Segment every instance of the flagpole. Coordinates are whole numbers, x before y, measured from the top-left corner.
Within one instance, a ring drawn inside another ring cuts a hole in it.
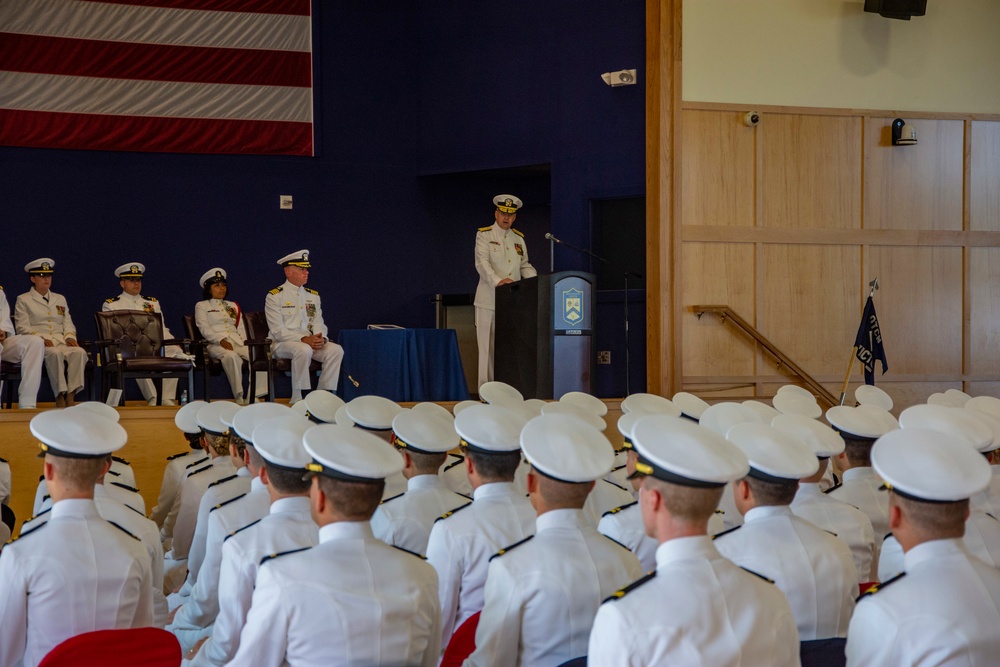
[[[840,396],[839,404],[843,406],[845,399],[847,390],[855,358],[856,358],[857,346],[854,346],[851,353],[849,364]],[[877,276],[874,280],[869,283],[871,289],[869,298],[873,298],[875,291],[879,289]]]

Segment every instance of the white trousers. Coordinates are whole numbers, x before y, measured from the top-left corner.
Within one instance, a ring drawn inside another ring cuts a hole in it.
[[[308,345],[299,341],[287,341],[274,344],[273,355],[278,358],[291,359],[292,385],[293,393],[311,389],[311,383],[309,375],[309,366],[311,361],[315,360],[322,364],[322,368],[317,388],[336,392],[344,353],[343,348],[338,344],[328,341],[320,350],[314,350]]]
[[[84,371],[88,356],[85,350],[79,347],[71,347],[63,344],[44,348],[44,363],[53,393],[57,395],[66,393],[74,395],[84,387]]]
[[[16,335],[7,337],[0,345],[0,358],[4,361],[21,364],[21,379],[19,387],[19,397],[18,404],[19,408],[35,408],[41,380],[41,372],[45,348],[43,339],[35,335]]]
[[[477,333],[478,349],[478,387],[494,379],[494,348],[495,326],[495,310],[475,307],[475,324]]]
[[[233,344],[234,350],[228,350],[220,345],[210,344],[207,349],[211,358],[220,360],[225,374],[230,384],[233,397],[238,398],[244,396],[244,392],[242,384],[242,375],[243,361],[250,362],[249,349],[245,346]],[[267,396],[267,373],[257,371],[255,392],[257,396]]]

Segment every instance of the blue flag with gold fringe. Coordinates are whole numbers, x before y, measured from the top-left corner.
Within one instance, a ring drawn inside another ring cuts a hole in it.
[[[864,309],[861,322],[855,340],[856,358],[864,364],[864,374],[865,384],[875,385],[874,375],[875,362],[880,360],[883,374],[888,370],[886,357],[879,325],[873,300],[869,295]]]

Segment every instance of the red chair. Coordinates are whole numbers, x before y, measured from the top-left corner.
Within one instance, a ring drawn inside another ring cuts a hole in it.
[[[165,630],[154,628],[137,628],[133,629],[104,630],[85,633],[68,639],[57,646],[43,658],[37,667],[133,667],[138,664],[147,667],[178,667],[182,660],[181,648],[175,637]]]
[[[475,636],[481,612],[477,612],[466,620],[454,633],[442,658],[440,667],[460,667],[475,649]]]

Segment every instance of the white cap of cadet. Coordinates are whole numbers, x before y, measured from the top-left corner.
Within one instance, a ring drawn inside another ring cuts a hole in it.
[[[290,414],[286,416],[266,419],[258,424],[253,431],[253,447],[269,465],[292,471],[305,471],[311,459],[303,444],[303,436],[314,424],[300,415]]]
[[[550,415],[559,414],[570,415],[594,429],[602,432],[608,427],[603,418],[592,411],[582,408],[570,402],[565,402],[559,401],[547,403],[541,408],[542,415]]]
[[[826,418],[832,427],[848,438],[874,440],[891,431],[899,428],[898,421],[887,411],[871,405],[863,405],[858,407],[844,406],[835,406],[826,411]]]
[[[683,416],[689,419],[697,421],[700,420],[702,414],[710,405],[702,399],[687,392],[678,392],[673,396],[672,401],[681,411]]]
[[[313,422],[320,423],[335,423],[337,411],[346,404],[342,399],[331,392],[326,390],[315,390],[308,393],[304,399],[306,414]]]
[[[202,431],[198,424],[196,418],[197,412],[209,403],[201,400],[194,400],[181,407],[175,414],[174,419],[176,427],[183,432],[189,434],[198,434]]]
[[[774,408],[783,414],[798,414],[812,418],[818,418],[823,415],[823,411],[817,402],[814,396],[810,394],[806,396],[796,392],[777,393],[772,401]]]
[[[87,411],[101,416],[111,420],[117,423],[120,421],[120,413],[114,407],[98,401],[85,401],[70,407],[73,409]]]
[[[455,429],[461,439],[461,444],[465,445],[470,451],[482,453],[508,453],[520,450],[520,434],[527,421],[521,413],[499,406],[493,405],[477,405],[464,410],[456,416],[454,424]]]
[[[737,425],[747,423],[758,424],[762,423],[762,419],[756,411],[739,403],[731,402],[722,402],[710,406],[704,410],[699,421],[700,425],[726,438],[726,436],[730,429]]]
[[[923,404],[909,407],[900,414],[899,421],[901,428],[905,430],[916,428],[935,431],[962,439],[980,452],[993,451],[994,434],[992,428],[983,421],[977,418],[974,411],[956,407]]]
[[[366,430],[377,431],[391,431],[393,419],[404,409],[396,403],[385,397],[370,395],[356,397],[345,405],[347,414],[356,426]]]
[[[479,390],[479,395],[482,400],[490,404],[508,404],[512,403],[517,404],[523,403],[524,399],[520,391],[506,383],[498,381],[491,381],[483,384]]]
[[[459,445],[459,437],[454,428],[454,421],[450,414],[441,415],[427,410],[412,409],[401,412],[393,419],[392,428],[396,438],[396,445],[405,449],[419,453],[434,454],[446,453]]]
[[[278,403],[267,402],[250,404],[239,410],[233,419],[232,428],[237,434],[241,438],[252,446],[253,442],[253,434],[257,425],[268,419],[294,414],[287,405]]]
[[[820,459],[826,459],[839,454],[845,450],[845,443],[843,437],[830,427],[812,418],[801,415],[788,414],[775,416],[770,425],[776,429],[785,432],[811,448],[815,456]]]
[[[608,411],[607,405],[600,399],[588,393],[576,391],[571,391],[563,395],[559,400],[559,402],[570,404],[595,414],[600,417],[606,415]]]
[[[762,424],[740,424],[730,430],[726,438],[741,449],[747,457],[750,467],[749,476],[766,481],[785,481],[798,480],[815,474],[818,470],[819,465],[817,457],[809,446],[790,433]]]
[[[679,485],[704,488],[718,488],[746,476],[749,466],[746,455],[737,447],[716,433],[682,418],[660,415],[648,415],[638,420],[632,431],[634,448],[638,456],[635,472]]]
[[[67,458],[98,458],[106,456],[122,448],[127,443],[127,434],[124,428],[116,422],[88,411],[74,410],[49,410],[34,416],[31,420],[29,426],[31,433],[39,440],[40,456],[47,454]]]
[[[355,423],[348,414],[347,410],[347,406],[346,404],[337,410],[334,423],[338,425],[349,427],[354,427]]]
[[[234,403],[226,401],[218,401],[204,405],[197,413],[197,421],[202,430],[209,434],[216,435],[224,435],[227,431],[229,427],[224,420],[224,416],[231,416],[240,411],[240,407]]]
[[[313,425],[303,436],[303,445],[313,460],[306,466],[310,472],[336,479],[353,482],[374,483],[401,472],[404,464],[403,459],[393,447],[375,435],[361,429],[333,424]]]
[[[446,419],[453,424],[454,417],[452,413],[442,406],[432,402],[421,402],[414,404],[411,408],[411,410],[419,412],[426,412]]]
[[[456,418],[460,412],[466,409],[477,405],[481,405],[480,401],[468,400],[464,400],[457,403],[453,406],[453,413]]]
[[[777,416],[781,413],[772,406],[757,400],[749,399],[751,400],[746,400],[741,403],[744,406],[754,410],[761,417],[762,423],[769,423]]]
[[[610,443],[606,437],[571,415],[555,414],[545,414],[529,421],[521,431],[520,438],[521,449],[526,459],[537,472],[561,482],[576,483],[590,482],[601,478],[613,468],[614,454]]]
[[[877,440],[871,452],[872,466],[887,488],[904,497],[931,502],[954,502],[967,499],[989,487],[992,476],[990,463],[965,442],[938,431],[919,428],[908,428],[888,433]]]
[[[633,393],[626,397],[622,402],[620,406],[623,413],[640,412],[654,414],[665,414],[673,416],[680,416],[681,412],[680,408],[667,398],[655,394],[645,393]]]
[[[885,410],[891,410],[894,404],[891,396],[883,390],[873,385],[869,385],[865,384],[858,387],[855,391],[855,399],[859,405],[873,405],[881,408]]]

